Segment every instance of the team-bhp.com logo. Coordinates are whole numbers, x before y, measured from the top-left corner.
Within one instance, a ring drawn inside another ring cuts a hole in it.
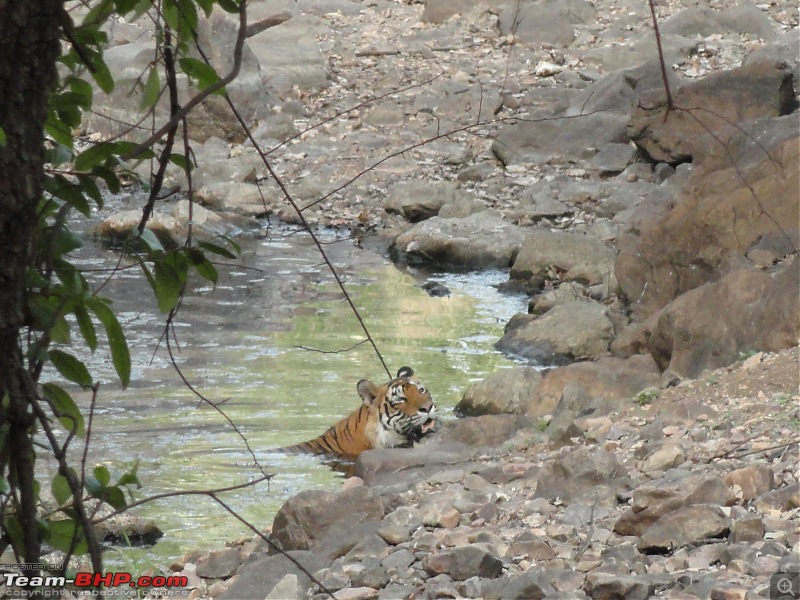
[[[118,588],[124,586],[135,588],[185,588],[188,584],[188,578],[184,576],[164,576],[158,575],[133,577],[129,572],[111,572],[103,574],[99,573],[78,572],[72,579],[54,576],[29,576],[16,573],[2,573],[4,583],[9,587],[14,586],[22,588],[29,587],[36,587],[59,588],[70,584],[78,588],[102,587],[111,588]]]

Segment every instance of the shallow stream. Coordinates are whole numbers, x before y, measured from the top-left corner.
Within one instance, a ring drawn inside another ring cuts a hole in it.
[[[335,489],[342,476],[312,456],[288,456],[267,452],[272,448],[313,438],[360,404],[355,382],[366,377],[381,383],[387,376],[368,343],[338,354],[363,339],[360,327],[306,234],[273,229],[268,238],[242,241],[242,258],[230,267],[220,267],[220,281],[214,290],[199,279],[188,293],[175,323],[177,363],[190,383],[222,408],[243,435],[267,472],[276,474],[270,483],[222,495],[226,503],[260,529],[270,526],[275,512],[289,496],[307,488]],[[113,473],[121,473],[137,459],[143,488],[135,494],[139,498],[165,492],[225,487],[252,480],[259,474],[242,439],[216,410],[199,400],[183,383],[171,365],[161,335],[165,322],[138,267],[119,272],[104,289],[125,327],[133,359],[132,385],[124,392],[118,387],[109,356],[101,349],[93,356],[84,356],[101,385],[93,427],[88,465],[105,464]],[[400,270],[375,253],[355,249],[348,240],[326,246],[340,269],[349,291],[392,372],[408,364],[429,387],[444,418],[452,418],[452,409],[470,383],[511,362],[492,348],[508,318],[526,307],[523,297],[499,294],[493,285],[506,280],[506,273],[443,274],[430,277],[452,289],[450,297],[432,298],[418,286],[429,278]],[[189,550],[219,548],[227,541],[252,534],[214,502],[204,496],[176,496],[137,508],[135,515],[154,518],[166,534],[155,547],[109,554],[106,561],[141,570],[150,564],[162,565]],[[87,270],[114,266],[119,256],[88,243],[77,263]],[[88,394],[75,392],[83,407],[89,404]],[[100,271],[91,279],[100,283],[105,275]]]

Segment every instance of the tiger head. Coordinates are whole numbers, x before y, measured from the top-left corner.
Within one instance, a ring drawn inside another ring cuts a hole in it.
[[[423,384],[412,378],[415,372],[408,366],[399,369],[397,377],[379,387],[367,380],[358,381],[357,388],[365,406],[376,408],[379,421],[376,428],[377,439],[374,447],[390,447],[407,445],[436,430],[435,416],[436,408],[430,393]]]

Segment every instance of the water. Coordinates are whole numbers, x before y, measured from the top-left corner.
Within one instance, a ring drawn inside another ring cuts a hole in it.
[[[273,231],[270,239],[244,240],[242,258],[229,267],[221,267],[216,290],[200,280],[193,281],[174,326],[177,343],[172,342],[177,364],[188,381],[235,423],[265,470],[275,475],[270,483],[220,495],[232,508],[261,530],[270,526],[275,512],[288,497],[304,489],[336,489],[342,476],[311,456],[286,456],[267,450],[310,439],[355,409],[361,401],[354,387],[364,376],[378,383],[388,378],[368,343],[342,353],[363,338],[362,330],[306,235]],[[131,388],[123,392],[117,384],[109,356],[101,349],[93,356],[82,354],[100,385],[89,455],[89,467],[102,463],[118,475],[138,460],[143,489],[134,492],[137,499],[165,492],[226,487],[253,480],[260,474],[242,439],[219,412],[192,393],[180,380],[161,340],[164,321],[138,268],[121,271],[101,292],[112,299],[128,336],[133,364]],[[382,258],[345,241],[327,246],[339,268],[351,295],[392,372],[408,364],[427,385],[446,419],[468,385],[511,363],[492,348],[510,315],[524,310],[524,298],[499,294],[492,285],[506,280],[506,273],[444,274],[431,277],[452,289],[451,297],[431,298],[418,286],[426,280],[418,274],[402,272]],[[189,495],[166,498],[137,508],[135,514],[156,519],[166,536],[153,548],[110,552],[106,561],[138,569],[164,564],[189,550],[219,548],[228,540],[253,534],[208,497]],[[84,268],[104,269],[117,263],[117,255],[89,244],[76,261]],[[89,395],[74,391],[81,407],[89,407]],[[97,283],[105,276],[98,272],[91,277]],[[54,468],[41,465],[50,476]]]

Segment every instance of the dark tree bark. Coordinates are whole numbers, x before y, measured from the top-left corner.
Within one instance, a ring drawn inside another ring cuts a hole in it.
[[[56,80],[56,61],[60,52],[59,40],[63,11],[63,0],[0,0],[0,126],[6,135],[6,145],[0,147],[0,444],[0,476],[6,477],[20,492],[11,506],[21,526],[24,546],[22,559],[28,563],[39,563],[40,543],[36,523],[36,504],[34,492],[34,451],[32,440],[34,417],[30,404],[37,392],[23,360],[21,333],[26,321],[25,295],[26,275],[32,259],[32,235],[35,227],[37,204],[42,195],[44,152],[44,128],[47,111],[48,94]]]

